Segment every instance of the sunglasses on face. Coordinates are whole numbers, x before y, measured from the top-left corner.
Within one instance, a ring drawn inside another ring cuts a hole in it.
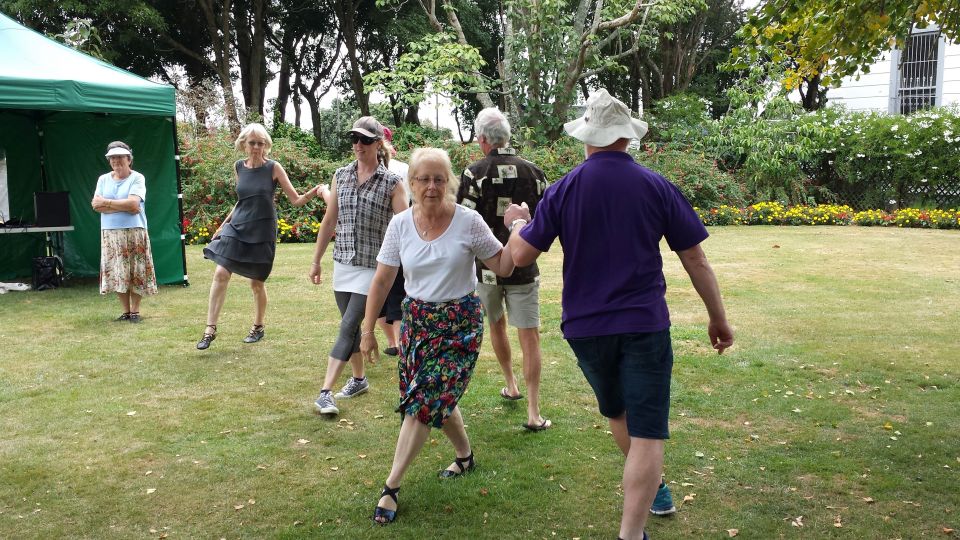
[[[378,139],[354,133],[350,133],[349,137],[353,145],[354,144],[360,143],[363,145],[370,145],[377,141]]]

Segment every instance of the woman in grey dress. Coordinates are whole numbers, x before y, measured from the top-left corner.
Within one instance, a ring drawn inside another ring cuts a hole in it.
[[[277,162],[267,159],[273,140],[261,124],[251,123],[242,130],[235,143],[236,148],[246,154],[246,159],[237,161],[234,166],[237,185],[238,201],[214,235],[213,239],[203,252],[205,257],[217,263],[210,291],[206,330],[197,345],[197,349],[207,349],[217,334],[217,323],[231,276],[236,273],[250,279],[254,298],[254,319],[252,328],[243,341],[247,343],[255,343],[264,337],[264,318],[267,302],[265,283],[272,269],[277,233],[277,217],[273,194],[278,184],[291,203],[298,208],[317,196],[318,185],[301,196],[291,183],[283,167]]]

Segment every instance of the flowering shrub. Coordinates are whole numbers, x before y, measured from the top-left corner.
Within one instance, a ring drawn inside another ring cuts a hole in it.
[[[927,210],[912,208],[904,208],[890,213],[880,210],[872,210],[855,213],[853,220],[855,224],[863,226],[889,226],[942,229],[960,229],[960,210]]]
[[[848,111],[841,107],[830,106],[814,112],[806,112],[782,93],[780,68],[770,64],[748,68],[745,76],[726,91],[731,106],[719,119],[711,119],[703,105],[690,96],[676,95],[652,105],[651,136],[660,143],[686,145],[716,159],[721,169],[733,173],[746,186],[745,195],[748,201],[777,201],[796,204],[842,202],[861,208],[950,207],[960,203],[960,160],[955,159],[960,149],[960,107],[933,108],[906,115]]]
[[[719,207],[706,210],[694,207],[703,222],[707,226],[730,225],[838,225],[885,226],[944,229],[960,229],[960,210],[924,210],[913,208],[907,208],[888,213],[882,210],[868,210],[855,213],[848,205],[822,205],[810,206],[804,205],[784,206],[778,202],[763,202],[741,208],[723,205]]]
[[[704,224],[708,226],[739,225],[744,224],[743,213],[740,208],[726,205],[721,205],[720,207],[707,210],[703,210],[697,207],[694,207]]]
[[[715,161],[696,151],[679,149],[670,147],[660,147],[649,144],[631,152],[637,162],[657,172],[676,185],[692,205],[707,208],[713,208],[725,205],[739,206],[745,203],[742,186],[735,177],[719,169]]]

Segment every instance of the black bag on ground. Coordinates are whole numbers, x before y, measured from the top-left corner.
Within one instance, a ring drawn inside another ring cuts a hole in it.
[[[57,288],[62,284],[64,269],[63,265],[59,257],[53,256],[33,257],[33,289],[39,291]]]

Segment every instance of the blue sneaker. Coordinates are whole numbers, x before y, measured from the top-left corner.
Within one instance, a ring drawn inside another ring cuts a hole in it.
[[[661,483],[659,487],[654,501],[650,509],[650,513],[660,516],[664,516],[676,513],[677,509],[674,505],[670,490],[665,483]]]

